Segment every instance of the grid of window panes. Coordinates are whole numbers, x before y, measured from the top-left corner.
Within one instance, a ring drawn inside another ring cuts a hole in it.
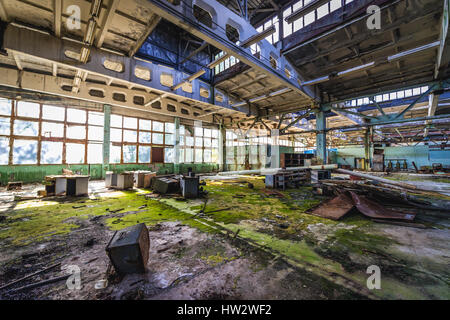
[[[285,19],[286,18],[299,9],[310,3],[313,0],[300,0],[284,9],[282,16],[283,18],[283,34],[280,34],[280,22],[278,16],[271,17],[255,29],[260,33],[274,25],[276,29],[276,32],[266,38],[271,44],[276,44],[280,39],[284,38],[301,29],[309,25],[315,21],[322,18],[349,3],[353,2],[353,0],[331,0],[314,10],[290,23],[286,22]],[[215,74],[218,74],[229,68],[240,61],[234,57],[230,57],[217,66],[215,68]],[[256,43],[250,46],[250,49],[253,55],[257,55],[261,51],[259,45]],[[221,52],[215,56],[215,60],[220,57],[225,53]]]
[[[218,137],[219,131],[216,129],[197,127],[190,127],[180,126],[180,157],[179,161],[182,163],[218,163],[218,154],[219,150]]]
[[[374,97],[376,102],[383,102],[392,101],[398,99],[408,98],[410,97],[419,96],[425,93],[429,90],[429,86],[418,87],[409,89],[401,90],[389,93],[377,95]],[[353,107],[371,104],[372,102],[368,96],[364,98],[354,99],[346,102],[346,106],[355,106]]]
[[[273,16],[275,17],[271,18],[265,22],[257,28],[256,29],[257,32],[260,33],[268,29],[273,26],[275,26],[276,31],[272,34],[265,38],[266,40],[272,44],[273,44],[277,43],[280,39],[279,34],[279,23],[278,16]]]
[[[310,3],[313,0],[301,0],[286,8],[283,12],[283,37],[286,37],[299,30],[309,25],[315,21],[322,18],[327,15],[347,4],[353,2],[353,0],[331,0],[325,3],[316,9],[305,15],[297,19],[291,23],[286,22],[285,19],[286,18],[299,9]]]
[[[55,106],[23,101],[15,101],[0,99],[0,164],[60,164],[64,163],[71,164],[102,163],[102,152],[98,152],[98,148],[102,148],[103,138],[103,114],[98,112],[78,109],[62,106]],[[9,155],[12,151],[12,162],[9,163]]]
[[[218,74],[231,67],[239,62],[239,59],[235,58],[234,56],[230,56],[219,64],[215,66],[215,74]],[[223,51],[215,55],[214,59],[216,60],[224,55],[224,53]]]
[[[164,163],[173,163],[174,152],[173,150],[175,127],[173,123],[124,116],[122,115],[112,114],[110,124],[110,163],[148,163],[152,162],[151,155],[151,148],[154,146],[164,148]]]

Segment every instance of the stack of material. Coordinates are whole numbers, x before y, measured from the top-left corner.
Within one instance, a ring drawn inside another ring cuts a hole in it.
[[[281,189],[284,190],[287,188],[295,188],[310,181],[310,170],[304,170],[300,170],[292,171],[282,170],[275,174],[269,174],[265,176],[265,184],[267,188]]]
[[[343,180],[322,180],[316,187],[317,190],[321,190],[332,191],[335,195],[334,197],[321,203],[320,205],[308,211],[311,214],[335,220],[339,219],[355,208],[361,213],[377,222],[391,223],[416,227],[420,225],[410,223],[422,209],[448,212],[450,209],[450,201],[442,200],[438,200],[441,195],[437,192],[421,191],[418,185],[414,185],[402,182],[390,180],[363,173],[337,169],[338,172],[356,176],[364,179],[363,181]]]
[[[309,211],[309,213],[334,220],[338,220],[355,207],[364,215],[370,218],[375,219],[402,220],[411,221],[414,219],[416,214],[414,212],[403,209],[400,211],[390,209],[373,200],[363,195],[359,195],[352,191],[348,191],[340,194],[330,200],[323,202],[317,207]]]

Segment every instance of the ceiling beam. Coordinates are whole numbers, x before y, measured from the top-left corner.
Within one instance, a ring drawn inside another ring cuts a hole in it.
[[[244,48],[228,39],[225,31],[228,21],[233,21],[238,27],[240,31],[240,38],[245,40],[258,33],[256,29],[246,20],[218,2],[214,0],[202,0],[203,9],[208,8],[213,19],[214,26],[210,27],[204,24],[198,22],[194,15],[194,2],[191,0],[185,0],[183,6],[175,5],[163,0],[152,0],[148,2],[151,10],[160,16],[197,37],[209,43],[219,49],[237,58],[244,63],[258,71],[268,75],[273,81],[277,81],[284,86],[290,87],[299,94],[310,100],[320,101],[320,97],[310,88],[299,85],[298,81],[303,81],[300,75],[293,71],[291,77],[287,77],[284,70],[284,66],[289,67],[289,62],[281,55],[280,51],[266,40],[260,41],[260,55],[266,59],[260,59],[254,56],[249,48]],[[269,57],[275,52],[278,68],[274,69],[272,66]],[[292,66],[290,70],[295,70]]]
[[[441,21],[440,40],[439,38],[440,43],[437,56],[436,63],[435,71],[434,75],[435,79],[441,78],[445,74],[446,68],[450,62],[450,38],[449,27],[450,21],[449,23],[450,16],[449,18],[450,10],[450,0],[441,0],[444,2],[444,6]]]
[[[120,0],[110,0],[109,7],[106,14],[106,17],[103,24],[102,25],[98,35],[96,43],[96,47],[101,48],[105,39],[106,35],[111,24],[117,8],[120,2]]]
[[[137,40],[135,45],[131,49],[128,53],[128,57],[133,57],[147,39],[156,27],[161,20],[161,17],[158,16],[154,14],[152,14],[149,19],[145,33]]]
[[[90,49],[90,59],[83,65],[76,60],[72,61],[62,53],[69,51],[79,53],[82,46],[80,43],[54,37],[50,35],[24,28],[17,27],[10,24],[7,28],[4,35],[4,48],[10,52],[15,52],[28,59],[33,59],[50,66],[54,63],[61,69],[72,70],[82,79],[85,71],[91,75],[103,77],[108,84],[113,82],[128,86],[134,86],[147,91],[151,90],[161,94],[166,93],[177,100],[184,99],[193,100],[205,105],[212,105],[233,110],[237,113],[249,114],[256,116],[257,112],[256,108],[248,106],[232,107],[229,96],[221,90],[214,88],[209,84],[197,79],[192,80],[192,93],[179,89],[173,92],[170,87],[186,78],[186,74],[168,67],[152,63],[141,59],[122,56],[92,47]],[[122,72],[106,69],[103,62],[107,60],[113,61],[122,66]],[[136,67],[150,72],[150,79],[137,78],[136,73]],[[164,85],[161,81],[165,76],[174,82],[169,85]],[[200,93],[207,90],[209,96]],[[218,95],[222,99],[216,99]]]
[[[191,106],[171,100],[161,99],[161,103],[159,108],[148,107],[135,103],[135,96],[142,97],[147,100],[154,96],[154,94],[126,88],[112,87],[102,84],[97,83],[81,82],[78,93],[73,91],[64,89],[65,86],[71,86],[73,80],[64,78],[47,75],[26,71],[20,71],[4,67],[0,67],[0,73],[5,76],[0,78],[0,85],[43,93],[63,97],[104,104],[135,110],[148,112],[161,115],[178,117],[195,120],[202,116],[202,121],[212,123],[212,115],[207,115],[203,116],[205,112]],[[118,101],[113,98],[115,93],[123,94],[126,98],[126,101]],[[102,90],[103,96],[96,95],[91,94],[91,90]],[[175,107],[175,111],[167,107],[169,104]],[[182,109],[188,110],[188,114],[182,111]]]
[[[4,22],[8,22],[8,14],[7,14],[3,1],[5,0],[0,0],[0,19],[4,21]]]
[[[56,37],[60,38],[61,36],[61,32],[62,12],[62,0],[54,0],[54,33]]]

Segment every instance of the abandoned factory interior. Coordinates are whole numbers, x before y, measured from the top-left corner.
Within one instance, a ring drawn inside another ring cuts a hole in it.
[[[208,300],[267,301],[252,311],[260,315],[277,313],[270,304],[299,300],[450,300],[450,0],[0,0],[0,300],[170,300],[165,302]],[[194,315],[198,318],[243,311],[184,306],[174,314]]]

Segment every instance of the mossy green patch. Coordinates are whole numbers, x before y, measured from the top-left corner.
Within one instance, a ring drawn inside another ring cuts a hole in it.
[[[66,234],[77,228],[82,224],[82,220],[97,216],[108,216],[106,223],[111,229],[116,230],[142,222],[150,225],[165,221],[179,221],[207,232],[215,232],[215,229],[211,227],[209,222],[203,222],[199,219],[193,219],[191,214],[182,211],[160,201],[145,198],[142,193],[131,191],[108,192],[105,197],[94,199],[83,198],[79,199],[67,199],[51,201],[33,200],[16,203],[15,207],[5,212],[6,220],[0,224],[0,239],[11,245],[20,246],[49,239],[53,236]]]
[[[270,196],[264,191],[265,187],[263,179],[255,177],[246,177],[245,182],[244,180],[234,181],[208,181],[205,188],[208,192],[208,200],[205,211],[209,218],[217,222],[228,224],[235,224],[243,220],[266,218],[272,218],[277,215],[282,215],[294,219],[298,214],[303,212],[320,203],[321,199],[312,193],[312,188],[304,187],[297,189],[291,189],[284,191],[278,191],[283,197],[279,198],[274,196]],[[199,210],[204,207],[200,205],[190,208],[193,210]],[[248,188],[248,182],[253,183],[253,188]]]

